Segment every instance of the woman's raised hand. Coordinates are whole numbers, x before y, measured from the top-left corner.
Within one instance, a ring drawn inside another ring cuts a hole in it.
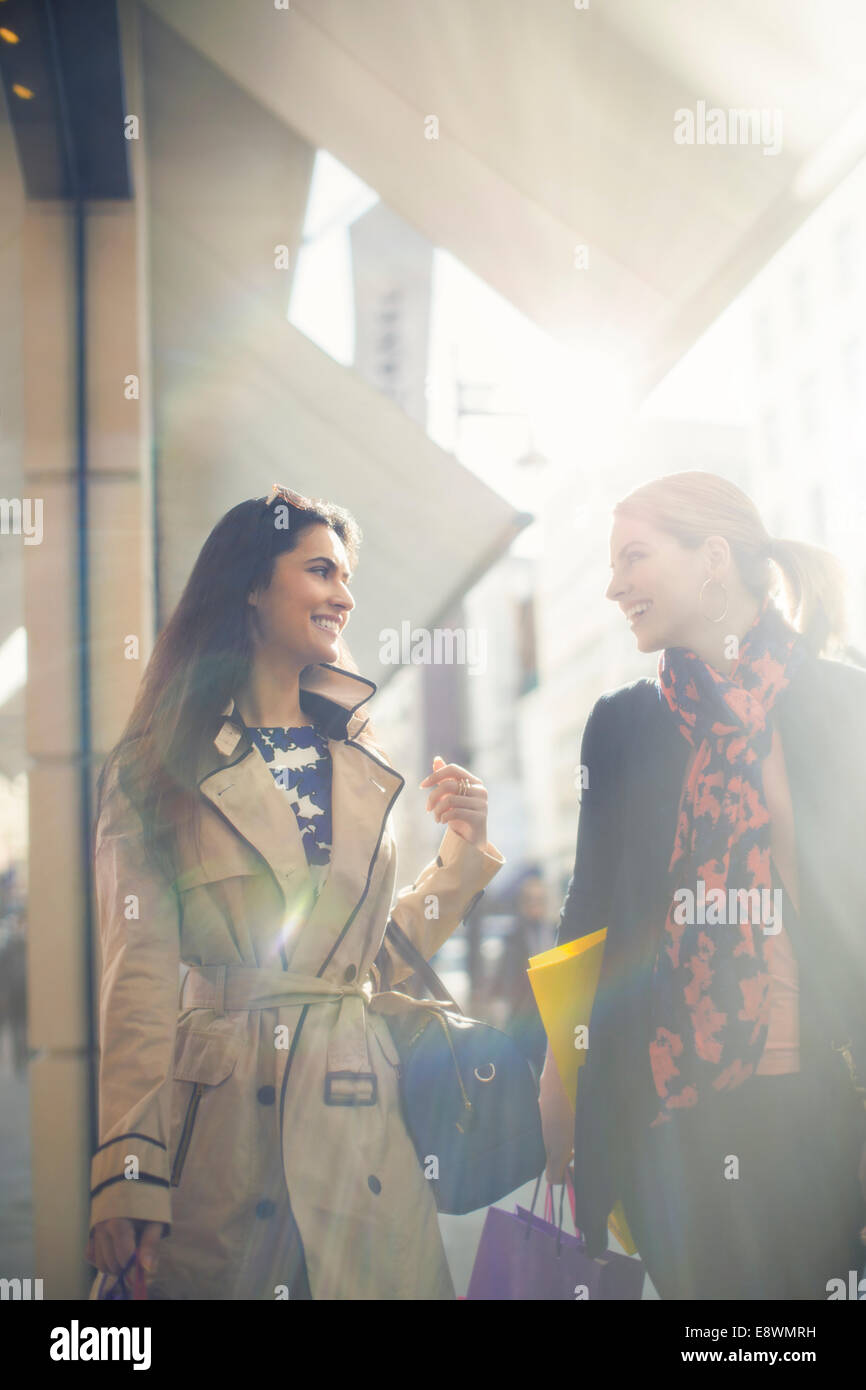
[[[419,783],[420,788],[433,787],[425,809],[433,812],[436,821],[447,825],[469,843],[482,847],[487,844],[487,826],[488,794],[483,782],[458,764],[447,763],[437,755],[433,761],[433,771]]]

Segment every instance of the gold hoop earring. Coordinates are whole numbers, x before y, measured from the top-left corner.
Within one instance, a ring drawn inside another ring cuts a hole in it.
[[[718,580],[715,581],[720,584],[725,596],[725,604],[724,609],[720,616],[716,618],[711,618],[703,612],[703,594],[707,584],[713,581],[713,577],[711,576],[704,581],[699,594],[699,605],[702,615],[709,621],[716,623],[723,621],[727,614],[728,608],[728,599],[726,587]]]

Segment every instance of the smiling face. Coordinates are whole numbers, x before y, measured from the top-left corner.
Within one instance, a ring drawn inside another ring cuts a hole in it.
[[[638,518],[616,515],[611,534],[611,580],[605,595],[621,608],[642,653],[675,646],[693,647],[700,641],[706,626],[706,616],[702,613],[699,597],[703,583],[711,575],[725,581],[725,542],[713,537],[694,549],[684,546],[673,536]],[[720,601],[718,586],[708,586],[705,602],[707,612],[716,612],[711,603]]]
[[[271,645],[289,652],[303,665],[338,661],[338,636],[344,629],[355,602],[348,587],[351,573],[345,547],[336,532],[323,522],[305,528],[294,550],[282,552],[276,557],[269,587],[250,595],[248,601],[255,607],[257,639],[263,646]]]

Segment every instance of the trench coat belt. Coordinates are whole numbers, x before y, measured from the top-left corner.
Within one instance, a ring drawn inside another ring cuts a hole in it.
[[[375,1103],[377,1086],[370,1062],[367,1041],[367,1010],[383,1014],[437,1008],[435,1001],[419,1001],[397,991],[374,992],[372,979],[342,984],[319,977],[285,971],[278,967],[230,965],[191,965],[181,988],[180,1009],[209,1009],[219,1013],[276,1008],[285,1005],[338,1004],[338,1009],[330,1034],[327,1052],[327,1070],[330,1080],[329,1093],[336,1102]]]

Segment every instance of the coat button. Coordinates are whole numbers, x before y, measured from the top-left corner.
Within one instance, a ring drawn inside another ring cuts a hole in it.
[[[272,1105],[275,1101],[275,1088],[271,1085],[264,1085],[257,1090],[257,1098],[260,1103],[264,1105]]]
[[[269,1199],[262,1199],[257,1204],[255,1210],[257,1218],[266,1219],[274,1215],[275,1209],[275,1203]]]
[[[381,1191],[381,1181],[374,1175],[370,1175],[368,1178],[368,1185],[371,1191],[377,1196]]]
[[[358,971],[354,964],[350,964],[344,971],[344,979],[346,982],[350,982],[354,980]]]

